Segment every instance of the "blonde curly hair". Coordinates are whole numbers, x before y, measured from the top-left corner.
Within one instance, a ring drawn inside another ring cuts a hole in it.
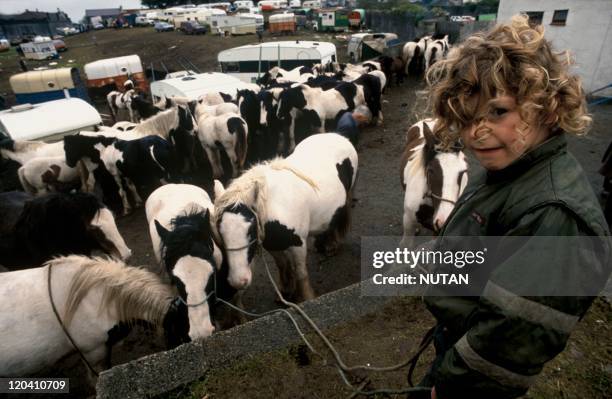
[[[520,135],[531,123],[554,131],[558,129],[578,135],[586,133],[593,121],[586,111],[586,102],[579,77],[569,74],[570,57],[567,52],[554,53],[550,42],[544,38],[544,30],[541,25],[534,27],[530,26],[526,14],[512,17],[510,24],[498,24],[489,31],[474,35],[450,51],[446,59],[437,62],[428,70],[426,75],[429,86],[429,110],[438,120],[434,133],[445,149],[457,141],[462,130],[484,119],[487,115],[488,103],[497,96],[507,95],[516,98],[517,108],[525,124],[518,128]]]

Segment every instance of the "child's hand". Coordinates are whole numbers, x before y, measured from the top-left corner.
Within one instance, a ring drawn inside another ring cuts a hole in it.
[[[435,388],[434,386],[431,391],[431,399],[437,399]]]

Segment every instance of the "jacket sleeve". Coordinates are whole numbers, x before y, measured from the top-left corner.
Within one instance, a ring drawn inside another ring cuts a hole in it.
[[[515,398],[524,394],[533,383],[545,364],[563,350],[571,332],[578,321],[587,311],[593,300],[594,296],[526,296],[525,292],[534,287],[552,287],[570,293],[579,292],[580,287],[595,276],[606,281],[609,274],[608,263],[594,256],[585,256],[589,248],[579,250],[569,245],[553,245],[547,249],[542,247],[542,240],[533,237],[525,238],[524,243],[496,265],[487,282],[476,309],[467,320],[467,331],[444,356],[441,365],[435,372],[434,380],[438,398],[449,399],[461,397],[496,399]],[[500,240],[501,245],[512,236],[559,236],[581,236],[593,234],[585,230],[570,211],[561,206],[545,206],[522,217],[516,227]],[[543,249],[553,251],[552,262],[542,254]],[[605,236],[602,245],[609,250]]]

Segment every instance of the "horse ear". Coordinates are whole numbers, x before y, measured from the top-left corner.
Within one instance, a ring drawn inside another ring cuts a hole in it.
[[[425,154],[426,164],[430,160],[434,158],[436,153],[436,140],[434,135],[427,122],[423,121],[423,133],[425,140]]]
[[[162,242],[166,240],[168,236],[169,232],[169,231],[162,226],[157,220],[154,220],[155,225],[157,232],[160,237],[162,241]]]

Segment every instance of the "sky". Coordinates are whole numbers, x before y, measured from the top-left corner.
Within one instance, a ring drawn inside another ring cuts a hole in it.
[[[21,13],[26,9],[33,11],[37,9],[42,12],[56,12],[58,8],[67,13],[73,22],[79,22],[85,14],[85,9],[117,8],[121,5],[125,8],[141,8],[140,0],[0,0],[0,13],[5,14]]]

